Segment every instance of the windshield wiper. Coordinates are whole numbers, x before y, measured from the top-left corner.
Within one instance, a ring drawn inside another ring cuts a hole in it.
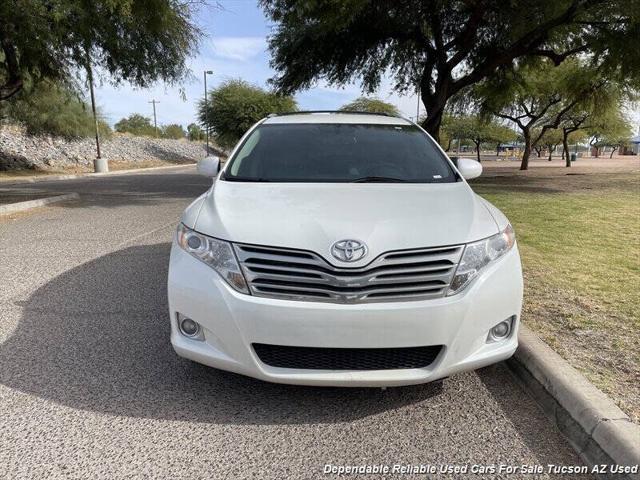
[[[221,179],[225,181],[236,182],[270,182],[271,180],[265,178],[257,177],[239,177],[237,176],[233,177],[225,176]]]
[[[371,183],[375,182],[386,183],[397,183],[408,182],[408,180],[398,178],[381,176],[368,176],[359,178],[350,181],[353,183]]]

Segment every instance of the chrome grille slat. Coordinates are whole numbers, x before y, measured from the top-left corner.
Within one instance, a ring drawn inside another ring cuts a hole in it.
[[[411,269],[404,272],[394,271],[392,274],[388,273],[373,273],[358,275],[354,274],[336,277],[329,274],[308,270],[284,268],[268,268],[249,266],[245,265],[245,273],[248,281],[257,278],[282,279],[295,278],[305,279],[312,283],[328,283],[347,286],[366,285],[373,283],[394,283],[400,281],[440,280],[443,279],[446,281],[451,277],[453,266],[429,270],[423,270]]]
[[[336,267],[317,254],[312,252],[275,247],[235,244],[234,248],[244,274],[253,295],[266,297],[339,303],[360,303],[417,300],[443,297],[462,254],[463,246],[457,246],[385,252],[363,267]]]

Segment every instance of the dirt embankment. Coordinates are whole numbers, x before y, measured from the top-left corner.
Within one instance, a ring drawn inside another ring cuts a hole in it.
[[[14,126],[0,126],[0,170],[39,169],[67,169],[71,167],[91,166],[96,155],[95,142],[93,138],[69,140],[47,136],[32,136],[25,134],[22,128]],[[101,141],[101,156],[110,161],[135,165],[156,162],[184,163],[197,161],[205,155],[205,146],[203,142],[190,142],[186,140],[159,139],[147,137],[139,137],[123,134],[114,134],[111,139]],[[224,152],[214,145],[209,145],[212,154],[221,154]]]

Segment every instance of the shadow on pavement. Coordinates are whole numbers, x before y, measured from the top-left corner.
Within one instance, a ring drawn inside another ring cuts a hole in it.
[[[33,198],[58,195],[71,192],[78,192],[81,200],[60,204],[66,208],[84,208],[88,206],[96,207],[111,208],[123,206],[157,204],[168,199],[194,199],[208,189],[212,183],[210,179],[198,175],[191,171],[183,171],[175,172],[167,171],[159,173],[145,173],[116,175],[105,177],[83,178],[59,181],[41,182],[30,184],[0,185],[0,196],[33,195]]]
[[[419,402],[440,393],[440,384],[391,389],[354,389],[316,388],[271,384],[201,366],[178,358],[170,346],[166,285],[169,243],[124,248],[67,271],[35,291],[23,305],[23,315],[15,331],[0,347],[0,365],[11,366],[0,371],[0,382],[11,388],[75,408],[127,416],[228,424],[289,424],[345,422]]]

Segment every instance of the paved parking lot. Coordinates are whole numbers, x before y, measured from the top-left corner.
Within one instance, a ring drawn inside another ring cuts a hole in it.
[[[170,348],[165,285],[170,240],[181,212],[190,201],[207,188],[208,181],[187,169],[161,172],[0,187],[15,192],[80,192],[81,200],[0,219],[0,478],[317,478],[326,464],[582,464],[574,451],[502,365],[450,378],[442,387],[431,385],[380,390],[295,387],[269,384],[200,366],[178,358]]]

